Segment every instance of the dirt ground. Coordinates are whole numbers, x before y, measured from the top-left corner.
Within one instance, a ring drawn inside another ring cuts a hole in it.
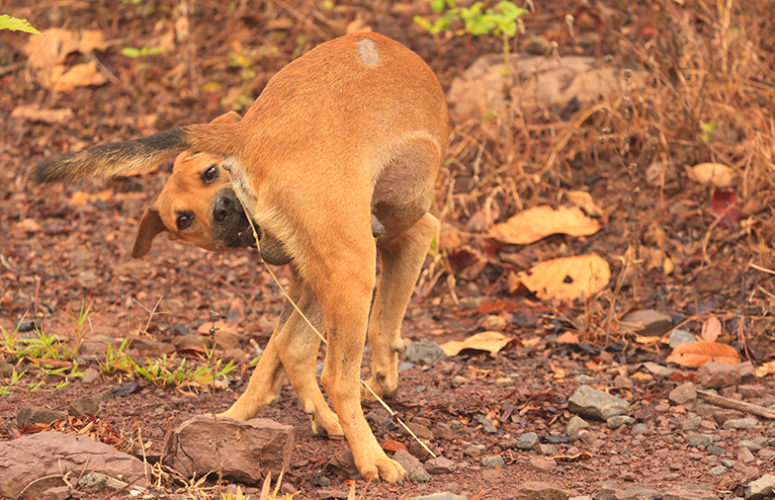
[[[539,34],[555,56],[581,55],[599,58],[619,69],[643,72],[641,85],[591,101],[514,106],[485,117],[462,116],[451,101],[452,140],[433,209],[444,221],[439,258],[429,257],[403,324],[405,340],[443,343],[493,329],[518,340],[495,355],[468,352],[428,365],[403,361],[399,394],[388,403],[403,419],[431,428],[431,449],[459,464],[456,473],[433,475],[429,483],[355,485],[376,498],[398,498],[443,491],[484,498],[512,498],[525,481],[548,481],[580,495],[593,495],[607,484],[670,486],[701,482],[722,498],[734,498],[750,480],[775,471],[773,453],[740,456],[738,441],[763,436],[770,422],[763,418],[751,429],[726,429],[722,411],[669,402],[668,393],[680,383],[697,380],[697,369],[666,363],[671,347],[630,334],[620,320],[631,310],[656,309],[668,314],[672,326],[699,335],[711,317],[722,325],[717,340],[757,366],[773,360],[774,225],[775,73],[773,2],[731,7],[690,2],[575,2],[554,0],[535,3],[513,45],[522,54]],[[43,68],[31,65],[23,48],[32,35],[0,31],[0,235],[0,324],[6,336],[0,343],[0,358],[25,374],[15,383],[4,373],[0,398],[0,441],[18,437],[17,411],[27,404],[65,410],[75,398],[137,383],[103,404],[98,417],[118,433],[117,448],[138,454],[137,436],[142,435],[151,461],[160,454],[165,432],[186,417],[228,407],[243,390],[251,370],[248,363],[266,343],[281,309],[282,295],[250,249],[219,255],[160,238],[146,257],[134,261],[129,254],[139,219],[163,186],[172,165],[168,161],[152,174],[124,179],[38,186],[26,181],[30,167],[47,158],[100,143],[128,139],[188,123],[205,122],[230,109],[243,112],[278,68],[326,39],[366,27],[395,38],[419,53],[435,70],[445,90],[481,55],[501,53],[499,37],[451,34],[434,37],[413,21],[413,15],[433,16],[426,2],[210,2],[127,1],[107,3],[10,2],[0,12],[27,19],[38,29],[98,30],[105,40],[89,53],[82,47]],[[179,344],[185,335],[205,331],[214,310],[245,353],[214,394],[200,385],[159,385],[116,368],[103,351],[86,349],[90,339],[135,339],[126,352],[139,362],[166,354],[204,366],[202,347]],[[277,405],[262,410],[261,416],[294,426],[296,445],[282,491],[298,498],[345,498],[350,479],[330,465],[347,444],[316,437],[287,383]],[[506,244],[489,236],[491,227],[528,207],[564,204],[573,190],[587,191],[600,209],[601,231],[586,237],[555,235],[527,245]],[[591,297],[573,300],[541,299],[515,278],[537,262],[583,254],[600,254],[612,268],[609,284]],[[568,398],[581,383],[608,391],[631,402],[630,416],[645,427],[642,433],[593,421],[583,439],[567,436]],[[34,325],[69,347],[82,335],[84,349],[66,360],[16,355],[7,334],[34,339]],[[53,66],[95,62],[103,83],[53,90],[42,76]],[[775,404],[775,379],[771,374],[748,381],[749,395],[734,387],[721,393],[767,407]],[[728,165],[735,176],[731,184],[716,187],[691,180],[685,168],[705,161]],[[383,410],[370,406],[366,411],[378,441],[397,440],[412,449],[412,439],[391,425]],[[682,423],[698,413],[721,453],[690,446]],[[215,491],[189,487],[167,475],[164,490],[200,498]],[[525,451],[516,447],[519,436],[535,431],[546,449]],[[481,456],[498,454],[506,464],[493,470],[481,464]],[[79,313],[86,304],[90,309],[79,327]],[[727,460],[719,476],[709,471]],[[93,378],[72,373],[92,369]]]

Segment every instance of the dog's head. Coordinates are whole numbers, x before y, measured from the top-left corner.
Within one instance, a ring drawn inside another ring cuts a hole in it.
[[[178,155],[174,163],[172,174],[154,204],[146,210],[141,220],[131,255],[136,258],[143,256],[150,250],[153,239],[162,232],[168,231],[172,239],[181,239],[206,250],[222,251],[249,246],[255,243],[252,230],[240,202],[231,186],[229,173],[222,167],[223,158],[211,154],[186,151]],[[237,121],[241,118],[236,112],[229,112],[213,120],[212,124],[229,121]]]

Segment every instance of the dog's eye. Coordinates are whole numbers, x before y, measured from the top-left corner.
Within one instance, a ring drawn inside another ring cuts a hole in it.
[[[183,230],[189,227],[192,223],[194,219],[193,214],[186,212],[179,214],[176,220],[176,225],[179,230]]]
[[[212,183],[218,177],[219,173],[217,165],[213,164],[208,167],[202,174],[202,180],[206,183]]]

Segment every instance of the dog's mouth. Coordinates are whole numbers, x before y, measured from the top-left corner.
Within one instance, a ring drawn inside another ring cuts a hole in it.
[[[259,226],[253,220],[253,226],[251,226],[250,222],[244,212],[241,215],[237,225],[237,230],[231,239],[227,242],[227,246],[234,248],[254,246],[256,242],[254,234],[254,226],[259,239],[261,239],[262,234]]]

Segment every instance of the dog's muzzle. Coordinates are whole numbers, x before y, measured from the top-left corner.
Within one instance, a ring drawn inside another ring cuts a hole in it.
[[[227,246],[232,248],[239,247],[251,246],[255,244],[255,240],[251,226],[236,194],[232,189],[224,189],[217,194],[211,215],[211,223],[215,236]],[[261,236],[260,229],[256,225],[256,229],[260,240]]]

